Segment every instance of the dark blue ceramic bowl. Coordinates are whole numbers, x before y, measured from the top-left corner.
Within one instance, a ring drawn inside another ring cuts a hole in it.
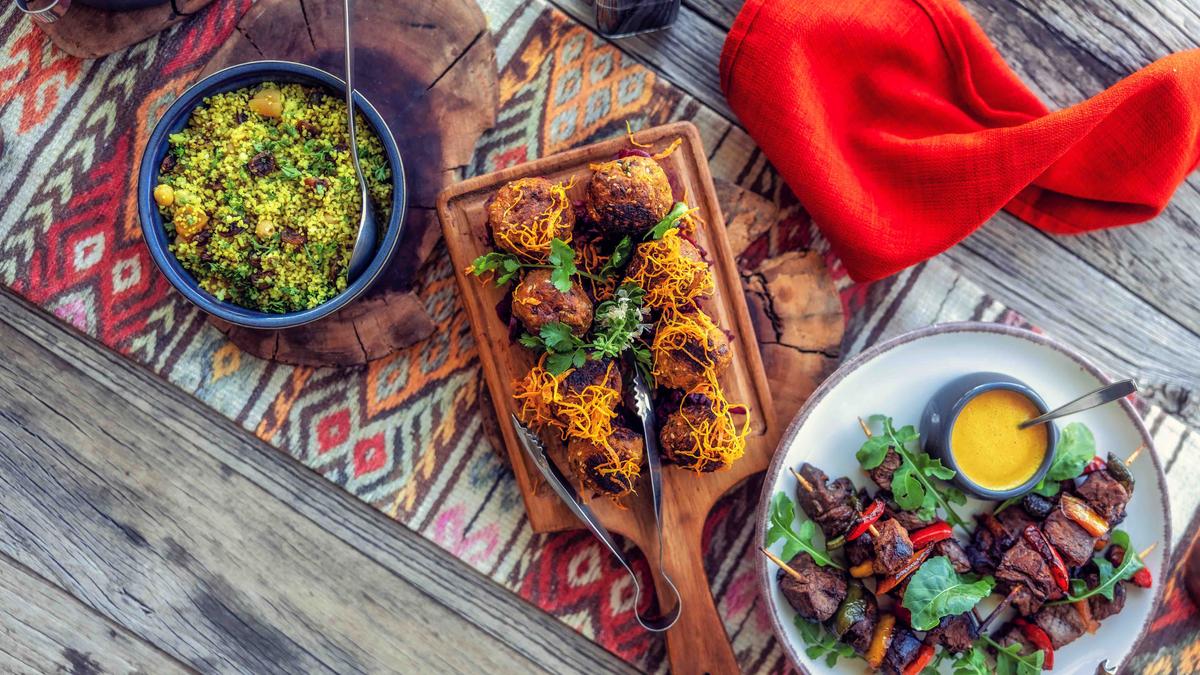
[[[284,329],[316,321],[344,307],[369,289],[387,267],[399,243],[407,202],[405,175],[397,144],[380,114],[359,92],[355,91],[355,104],[381,142],[391,167],[393,186],[391,213],[387,223],[379,223],[380,244],[368,267],[337,296],[312,309],[281,314],[258,311],[220,300],[200,287],[195,278],[185,270],[168,248],[170,241],[152,194],[157,182],[160,164],[168,149],[168,136],[185,127],[192,111],[206,97],[267,81],[326,87],[332,95],[344,96],[345,86],[343,81],[320,69],[297,63],[282,61],[257,61],[237,65],[216,72],[189,87],[164,113],[151,134],[139,169],[137,201],[143,235],[153,260],[175,288],[203,310],[234,324],[263,329]]]
[[[977,372],[958,377],[940,388],[927,404],[921,418],[919,432],[926,452],[936,458],[940,458],[946,466],[956,471],[955,482],[966,491],[984,499],[998,501],[1021,495],[1033,489],[1049,471],[1054,459],[1058,438],[1058,429],[1052,421],[1044,423],[1047,429],[1047,452],[1037,471],[1022,485],[1006,490],[992,490],[981,486],[970,480],[959,470],[951,445],[951,431],[960,412],[971,399],[987,391],[1002,389],[1018,392],[1033,402],[1042,415],[1050,410],[1037,393],[1021,381],[1004,374],[992,372]]]

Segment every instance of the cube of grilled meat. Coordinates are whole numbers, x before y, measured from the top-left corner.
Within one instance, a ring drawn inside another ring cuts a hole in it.
[[[895,519],[887,518],[876,522],[877,535],[874,535],[873,547],[874,551],[876,572],[892,573],[900,568],[913,554],[913,548],[912,543],[905,528]]]
[[[889,447],[881,464],[868,472],[871,478],[881,490],[891,492],[892,486],[892,478],[895,471],[899,468],[903,461],[901,456],[893,448]]]
[[[797,485],[797,495],[798,501],[805,514],[819,525],[827,538],[833,538],[844,534],[858,516],[853,505],[854,487],[848,478],[842,477],[830,483],[826,473],[806,462],[801,466],[799,473],[808,483],[812,490],[806,490],[803,485]]]
[[[1009,507],[995,516],[1009,535],[1014,541],[1020,537],[1023,530],[1030,524],[1038,524],[1039,521],[1033,518],[1022,508]]]
[[[902,675],[904,669],[915,657],[922,645],[922,641],[918,638],[912,630],[905,626],[897,625],[893,638],[885,654],[881,670],[888,675]]]
[[[1118,613],[1124,608],[1126,597],[1125,582],[1119,581],[1113,588],[1113,599],[1109,600],[1100,594],[1091,596],[1088,600],[1090,610],[1094,620],[1101,621]],[[1089,564],[1081,577],[1090,588],[1094,588],[1099,585],[1099,574],[1094,565]]]
[[[1046,519],[1042,526],[1042,531],[1049,542],[1059,553],[1067,567],[1072,568],[1081,566],[1091,559],[1094,549],[1096,538],[1092,536],[1064,513],[1061,508],[1056,507]]]
[[[943,556],[947,558],[955,572],[961,574],[971,571],[972,567],[972,563],[963,547],[957,540],[951,538],[940,541],[934,544],[933,556]]]
[[[1046,606],[1041,608],[1032,619],[1049,637],[1055,650],[1066,645],[1083,635],[1086,631],[1087,626],[1079,612],[1072,604]]]
[[[1005,552],[995,572],[996,579],[1009,583],[1009,587],[1024,586],[1024,592],[1018,592],[1013,602],[1023,616],[1030,614],[1039,609],[1043,602],[1061,597],[1062,592],[1054,582],[1048,565],[1038,552],[1023,539],[1019,539],[1014,545]]]
[[[809,554],[801,552],[787,564],[803,578],[797,579],[781,569],[777,573],[781,591],[788,602],[803,618],[812,621],[823,622],[832,617],[847,594],[847,581],[844,573],[836,568],[818,566]]]
[[[900,523],[907,531],[915,531],[924,527],[932,523],[934,519],[925,520],[918,516],[915,512],[901,510],[895,503],[888,502],[886,505],[886,514]]]
[[[979,637],[976,621],[971,613],[962,614],[944,617],[939,624],[927,634],[926,639],[932,643],[942,645],[947,651],[957,654],[971,649],[974,642]]]
[[[875,555],[874,550],[874,540],[870,532],[865,532],[861,536],[854,540],[847,542],[845,546],[845,551],[848,562],[852,566],[857,566],[869,560],[873,560]]]
[[[1100,470],[1089,474],[1076,490],[1079,496],[1111,525],[1115,525],[1123,520],[1125,516],[1125,507],[1132,496],[1122,484],[1115,479],[1108,470]]]
[[[1014,644],[1020,645],[1019,653],[1023,656],[1027,656],[1039,650],[1034,644],[1027,639],[1019,629],[1009,624],[1007,631],[997,640],[1000,645],[1007,647]]]
[[[999,546],[999,537],[989,529],[980,524],[972,534],[972,538],[965,550],[971,566],[971,570],[977,574],[984,575],[990,575],[994,573],[1004,549]]]

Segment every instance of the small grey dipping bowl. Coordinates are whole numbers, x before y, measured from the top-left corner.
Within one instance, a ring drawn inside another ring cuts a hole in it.
[[[1044,459],[1036,472],[1024,483],[1009,490],[991,490],[978,485],[965,477],[959,469],[951,447],[951,432],[958,415],[968,402],[978,395],[991,390],[1004,389],[1018,392],[1032,401],[1042,414],[1048,412],[1049,408],[1041,397],[1023,382],[1004,374],[992,372],[977,372],[958,377],[941,387],[927,403],[920,422],[920,433],[925,451],[933,457],[940,458],[944,464],[956,472],[954,480],[962,489],[983,499],[998,501],[1021,495],[1031,490],[1047,473],[1053,463],[1059,434],[1058,429],[1053,422],[1046,422],[1048,447]]]

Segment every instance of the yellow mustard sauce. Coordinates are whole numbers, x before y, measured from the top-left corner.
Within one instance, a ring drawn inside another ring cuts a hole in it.
[[[1005,490],[1017,487],[1030,479],[1040,466],[1047,452],[1047,432],[1044,424],[1023,430],[1016,428],[1019,423],[1041,414],[1035,404],[1021,393],[1004,389],[995,389],[976,396],[964,406],[954,423],[951,433],[951,450],[960,471],[972,481],[982,487],[993,490]]]

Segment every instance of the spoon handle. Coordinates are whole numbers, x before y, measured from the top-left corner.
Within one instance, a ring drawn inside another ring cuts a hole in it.
[[[1018,425],[1018,429],[1023,429],[1055,419],[1073,414],[1115,401],[1137,391],[1133,379],[1125,379],[1105,386],[1084,395],[1079,398],[1040,416],[1023,422]]]

